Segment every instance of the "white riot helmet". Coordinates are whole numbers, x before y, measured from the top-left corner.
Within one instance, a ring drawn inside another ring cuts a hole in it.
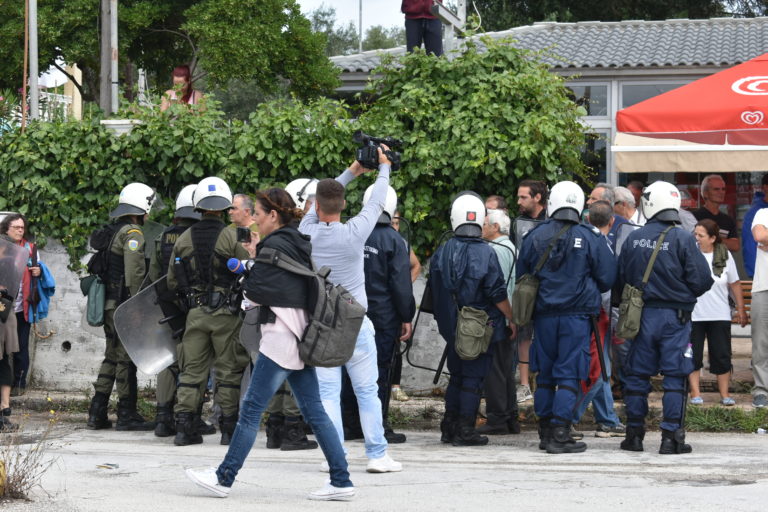
[[[480,237],[482,233],[482,227],[484,223],[486,214],[486,210],[484,202],[480,196],[474,192],[468,191],[463,191],[454,200],[452,204],[450,218],[452,229],[456,235],[463,236],[475,236]]]
[[[681,198],[680,193],[676,186],[670,183],[663,181],[656,181],[644,189],[642,195],[643,214],[649,219],[656,218],[663,221],[676,222],[680,222],[679,211],[681,204]]]
[[[201,217],[200,213],[195,211],[194,208],[193,195],[198,185],[186,185],[181,191],[176,198],[175,207],[175,212],[174,216],[178,218],[187,218],[199,220]]]
[[[298,209],[304,210],[307,202],[313,200],[316,193],[316,191],[318,180],[313,178],[302,178],[291,181],[285,188],[285,191],[291,196]]]
[[[397,206],[397,194],[393,187],[388,186],[384,203],[384,206],[382,215],[388,216],[388,218],[379,218],[379,222],[389,224],[394,219]],[[374,185],[370,185],[365,191],[363,199],[363,206],[367,205],[373,192]]]
[[[547,211],[547,216],[554,219],[563,220],[579,223],[585,200],[584,193],[579,185],[571,181],[564,181],[556,184],[551,188],[548,198]]]
[[[233,197],[229,186],[221,179],[217,177],[207,177],[198,183],[194,192],[193,197],[194,208],[197,210],[216,211],[222,211],[232,208],[232,201]]]
[[[141,183],[131,183],[124,187],[120,193],[118,206],[108,215],[112,218],[121,217],[127,215],[139,215],[143,216],[149,212],[155,200],[156,195],[153,189],[146,185]]]

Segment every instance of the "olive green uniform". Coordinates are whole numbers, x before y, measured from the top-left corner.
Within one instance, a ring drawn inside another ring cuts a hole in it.
[[[181,345],[177,344],[177,361],[173,363],[163,370],[157,375],[156,394],[156,400],[158,404],[172,404],[175,400],[177,380],[180,371],[178,361],[180,354]],[[153,283],[165,275],[168,269],[162,267],[162,236],[162,232],[156,239],[151,254],[149,270],[149,281]],[[185,218],[181,218],[176,225],[188,228],[196,222],[196,220]],[[171,243],[175,244],[181,234],[172,233],[167,236],[166,243]]]
[[[137,392],[136,368],[117,335],[114,325],[114,312],[121,302],[138,293],[146,272],[144,249],[145,242],[141,226],[133,224],[125,224],[116,233],[109,248],[111,261],[122,260],[124,275],[122,284],[109,282],[106,286],[118,288],[120,299],[114,296],[108,297],[105,303],[104,320],[104,328],[106,340],[105,356],[94,384],[95,391],[110,395],[115,384],[120,400],[134,400]]]
[[[232,313],[226,304],[214,310],[209,304],[196,305],[195,301],[208,296],[207,290],[192,286],[186,293],[191,297],[191,307],[187,317],[185,334],[182,341],[179,362],[181,370],[177,392],[176,414],[196,412],[201,401],[201,388],[208,379],[211,358],[215,369],[215,400],[221,407],[223,416],[236,415],[239,407],[240,387],[243,370],[250,361],[247,353],[238,340],[241,321],[237,313]],[[200,271],[193,256],[192,229],[188,229],[179,238],[173,249],[168,271],[168,289],[179,289],[179,283],[173,263],[178,258],[189,262],[190,284],[195,276],[200,280]],[[248,253],[236,240],[236,230],[224,226],[216,240],[214,250],[219,258],[248,259]],[[224,272],[230,272],[220,265],[213,267],[214,280]],[[229,290],[212,284],[210,289],[215,293],[228,295]],[[201,222],[214,220],[221,222],[219,217],[206,214]]]

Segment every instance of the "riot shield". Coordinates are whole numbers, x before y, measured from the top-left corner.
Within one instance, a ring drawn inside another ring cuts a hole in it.
[[[176,307],[176,311],[169,311],[168,302],[162,299],[167,293],[166,278],[165,276],[120,305],[115,312],[114,319],[115,329],[123,345],[134,363],[145,374],[154,375],[176,361],[177,340],[173,336],[180,336],[180,331],[175,332],[171,324],[178,326],[180,321],[183,322],[183,312]]]
[[[521,217],[514,219],[513,228],[513,242],[518,251],[520,250],[524,236],[542,222],[539,220]]]
[[[4,288],[8,294],[15,300],[18,293],[23,274],[29,257],[29,253],[27,249],[4,239],[0,239],[0,288]]]
[[[614,251],[617,257],[620,255],[622,247],[624,243],[632,232],[642,227],[628,222],[626,223],[622,223],[618,228],[615,241]]]

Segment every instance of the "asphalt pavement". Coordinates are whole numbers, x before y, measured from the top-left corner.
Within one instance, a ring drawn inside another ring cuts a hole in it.
[[[537,435],[529,431],[517,436],[494,436],[487,447],[453,447],[441,444],[436,431],[406,431],[408,443],[390,446],[390,454],[404,465],[402,473],[366,474],[363,443],[347,442],[351,476],[358,493],[352,502],[315,502],[305,499],[308,492],[322,486],[327,476],[319,471],[322,454],[319,450],[288,452],[266,449],[262,431],[228,498],[210,498],[184,477],[185,468],[217,465],[227,450],[218,444],[218,435],[206,437],[203,445],[175,448],[171,438],[159,439],[148,433],[86,430],[75,424],[57,425],[45,453],[55,461],[44,477],[31,502],[0,503],[3,512],[36,511],[158,512],[295,510],[382,511],[470,511],[474,510],[591,511],[764,511],[768,489],[768,435],[691,433],[687,436],[695,451],[689,455],[664,456],[657,454],[660,438],[658,431],[647,434],[644,454],[619,451],[619,439],[585,438],[590,448],[582,454],[550,455],[537,449]]]

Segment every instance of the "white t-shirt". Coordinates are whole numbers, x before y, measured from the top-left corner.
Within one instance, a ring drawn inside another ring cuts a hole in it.
[[[752,292],[764,291],[768,290],[768,253],[758,247],[756,251],[755,271],[753,281]],[[761,208],[755,215],[752,225],[752,230],[756,225],[761,225],[768,228],[768,208]]]
[[[737,269],[732,255],[728,251],[728,257],[726,265],[719,278],[712,271],[713,252],[702,254],[707,261],[714,283],[712,287],[704,294],[698,298],[692,316],[692,321],[732,321],[731,310],[728,299],[728,285],[733,283],[739,280]]]

